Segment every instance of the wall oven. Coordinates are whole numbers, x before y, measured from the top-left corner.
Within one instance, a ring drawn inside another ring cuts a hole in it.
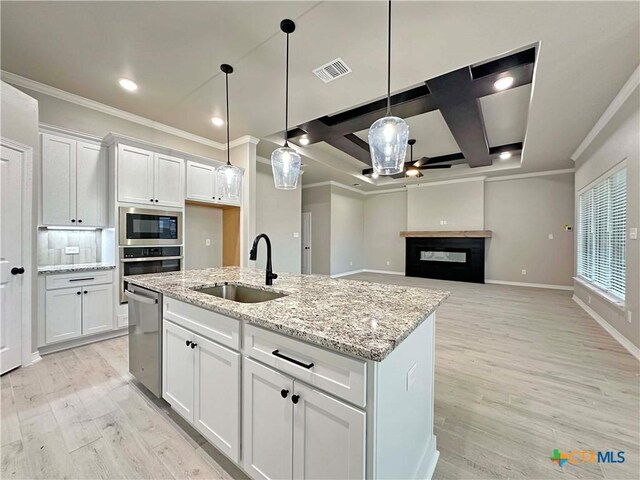
[[[127,286],[126,276],[135,275],[180,271],[182,268],[182,247],[120,247],[120,304],[127,303],[127,297],[125,293]]]
[[[182,212],[123,207],[119,208],[119,243],[122,246],[151,245],[182,245]]]

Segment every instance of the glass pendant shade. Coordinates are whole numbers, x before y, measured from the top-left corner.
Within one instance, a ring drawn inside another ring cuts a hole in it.
[[[301,157],[294,149],[286,146],[276,149],[271,156],[271,161],[274,181],[276,189],[289,190],[296,189],[299,176],[301,164]]]
[[[407,124],[403,119],[393,116],[388,116],[380,119],[373,123],[368,132],[368,144],[369,142],[373,170],[380,175],[394,175],[402,172],[403,170],[409,136],[409,128]]]
[[[240,193],[243,173],[241,169],[230,164],[227,164],[216,168],[216,193],[219,198],[224,201],[236,202],[240,202]]]

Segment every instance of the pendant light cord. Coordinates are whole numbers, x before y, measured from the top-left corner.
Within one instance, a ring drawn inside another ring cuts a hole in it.
[[[284,135],[285,139],[284,147],[288,147],[288,108],[289,102],[288,97],[289,75],[289,32],[286,35],[286,58],[285,91],[285,131]]]
[[[389,0],[388,5],[388,66],[387,71],[388,75],[387,88],[387,108],[386,115],[389,116],[391,115],[391,54],[391,35],[392,21],[391,17],[392,13],[391,4],[391,0]]]
[[[230,160],[230,137],[229,114],[229,92],[228,77],[228,73],[225,73],[225,80],[226,102],[226,117],[227,123],[226,121],[227,144],[227,165],[231,165]]]

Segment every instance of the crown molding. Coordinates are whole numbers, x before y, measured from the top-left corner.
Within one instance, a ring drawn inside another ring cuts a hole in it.
[[[537,177],[548,176],[573,173],[576,171],[573,167],[568,169],[564,169],[545,171],[511,175],[486,178],[486,182],[495,182],[512,180],[530,178]]]
[[[599,119],[575,151],[570,157],[574,162],[580,157],[607,125],[626,101],[640,84],[640,66],[638,66]]]
[[[132,113],[127,112],[75,94],[32,80],[4,70],[0,70],[2,80],[13,85],[25,88],[62,100],[96,111],[119,118],[197,143],[221,150],[226,150],[226,145],[149,119]],[[238,145],[248,142],[244,138],[249,137],[251,142],[256,139],[247,135],[231,142],[232,149],[235,143]]]
[[[487,177],[485,176],[479,176],[477,177],[473,177],[457,179],[439,181],[424,183],[410,185],[406,185],[408,189],[418,188],[451,184],[464,183],[478,181],[485,181]]]
[[[230,142],[229,146],[231,149],[244,144],[248,144],[257,145],[260,141],[260,139],[249,135],[245,135]],[[221,146],[222,151],[227,149],[226,145]]]
[[[336,181],[330,180],[332,181],[325,181],[311,184],[303,185],[302,188],[305,189],[326,186],[333,186],[345,189],[365,196],[389,193],[400,192],[404,192],[406,191],[404,187],[398,188],[389,189],[372,191],[362,191],[358,189],[341,183]]]
[[[107,146],[106,140],[95,135],[85,133],[62,127],[60,127],[40,122],[39,125],[39,129],[40,133],[44,133],[64,136],[65,137],[70,137],[77,140],[78,139],[104,145]]]

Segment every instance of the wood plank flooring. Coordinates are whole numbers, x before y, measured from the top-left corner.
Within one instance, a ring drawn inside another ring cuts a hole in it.
[[[366,273],[347,277],[361,280],[450,290],[453,294],[439,310],[436,327],[436,432],[440,457],[434,478],[443,479],[535,478],[540,479],[573,478],[640,479],[640,379],[638,362],[572,301],[568,292],[490,285],[478,285]],[[1,376],[1,463],[0,478],[165,479],[202,478],[226,479],[244,476],[161,401],[154,400],[135,383],[128,372],[127,338],[122,337],[46,356],[40,363]],[[548,460],[555,450],[625,450],[626,463],[565,465],[562,469]]]

